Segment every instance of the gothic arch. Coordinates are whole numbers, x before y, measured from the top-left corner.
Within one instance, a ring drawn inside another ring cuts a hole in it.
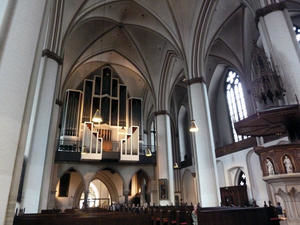
[[[188,204],[189,206],[191,203],[196,204],[197,202],[197,197],[195,185],[195,180],[193,175],[189,169],[186,169],[183,174],[182,177],[182,182],[181,186],[183,202]]]

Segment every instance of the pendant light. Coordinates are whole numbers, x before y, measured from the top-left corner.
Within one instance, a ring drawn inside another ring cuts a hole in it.
[[[178,162],[175,162],[173,167],[174,169],[178,169],[179,167],[177,163]]]
[[[101,123],[103,121],[101,116],[100,111],[101,110],[97,109],[92,119],[93,122],[96,123]]]
[[[193,133],[198,132],[198,127],[195,121],[196,120],[191,120],[190,128],[189,131]]]
[[[119,130],[120,135],[121,134],[126,134],[127,132],[124,126]]]
[[[147,148],[145,154],[146,157],[151,157],[152,156],[152,152],[151,152],[150,148]]]

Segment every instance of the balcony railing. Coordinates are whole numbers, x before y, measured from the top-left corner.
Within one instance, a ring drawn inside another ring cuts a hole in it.
[[[62,161],[81,161],[82,159],[81,152],[82,154],[82,143],[81,141],[69,140],[59,140],[58,142],[56,156],[56,160],[57,162]],[[149,164],[155,164],[156,162],[156,146],[152,145],[146,145],[140,144],[139,147],[139,161],[136,162],[138,163]],[[101,161],[110,161],[112,160],[121,162],[120,159],[120,142],[113,141],[112,144],[113,148],[112,151],[103,151],[102,154],[103,155]]]
[[[58,142],[58,146],[57,151],[66,152],[81,152],[81,149],[82,145],[81,141],[67,140],[61,140]]]

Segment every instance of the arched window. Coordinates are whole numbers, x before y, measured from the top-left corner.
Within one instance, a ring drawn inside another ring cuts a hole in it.
[[[187,112],[185,107],[183,106],[181,106],[179,111],[178,120],[178,130],[179,138],[180,156],[180,160],[181,162],[186,160],[187,156],[186,146],[187,138],[186,133],[187,135],[186,128],[186,124],[188,120],[187,117]]]
[[[156,133],[155,124],[153,120],[151,124],[150,134],[150,138],[151,152],[155,152],[156,135]]]
[[[300,43],[300,28],[298,26],[294,25],[293,28],[296,34],[296,38],[299,43]]]
[[[103,182],[98,179],[95,179],[90,183],[89,188],[88,197],[87,201],[88,207],[99,207],[103,208],[108,207],[111,203],[111,197],[109,191],[107,187]],[[82,192],[81,195],[79,204],[79,208],[83,208],[84,198],[84,192]]]
[[[237,134],[234,127],[234,123],[239,121],[247,117],[247,111],[244,97],[242,84],[241,84],[239,75],[234,71],[233,70],[229,70],[227,74],[226,83],[225,81],[227,103],[228,105],[230,116],[234,141],[237,142],[247,138],[247,136],[242,136]]]
[[[238,179],[238,183],[236,183],[240,186],[246,186],[247,185],[246,176],[244,172],[242,171],[240,171]]]

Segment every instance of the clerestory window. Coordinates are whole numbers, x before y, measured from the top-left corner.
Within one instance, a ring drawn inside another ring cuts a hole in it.
[[[299,43],[300,43],[300,28],[298,26],[294,25],[293,28],[296,34],[296,38]]]
[[[246,118],[247,116],[247,111],[244,96],[242,84],[241,84],[239,75],[234,71],[230,69],[227,73],[227,75],[225,83],[226,93],[227,103],[229,110],[231,122],[234,141],[237,142],[247,138],[247,136],[242,136],[237,134],[235,129],[234,127],[234,123]]]

